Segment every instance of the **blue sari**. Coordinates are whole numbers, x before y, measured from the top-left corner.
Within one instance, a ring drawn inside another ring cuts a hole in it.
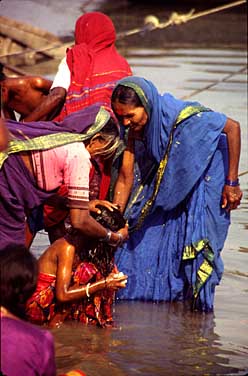
[[[169,94],[160,95],[152,83],[142,78],[130,77],[120,81],[119,84],[131,87],[136,91],[148,114],[149,120],[145,127],[143,141],[135,141],[135,180],[132,192],[125,214],[130,226],[130,239],[117,251],[115,260],[119,269],[129,276],[127,287],[118,292],[118,299],[137,299],[155,301],[171,301],[191,299],[193,309],[199,309],[207,312],[213,309],[215,286],[219,284],[223,271],[223,264],[220,254],[224,244],[230,222],[229,214],[221,208],[221,196],[228,165],[228,153],[226,137],[222,132],[226,121],[226,116],[203,107],[198,103],[178,100]]]

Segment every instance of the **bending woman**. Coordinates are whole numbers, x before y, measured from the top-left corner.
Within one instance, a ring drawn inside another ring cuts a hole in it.
[[[187,102],[176,99],[168,93],[161,95],[150,81],[137,77],[132,77],[120,80],[112,95],[112,107],[121,124],[129,130],[129,141],[133,143],[133,155],[129,152],[129,162],[135,159],[134,182],[130,198],[125,185],[125,168],[120,174],[116,184],[114,201],[124,207],[128,199],[125,215],[129,223],[129,240],[116,254],[117,265],[129,277],[127,287],[117,295],[121,299],[137,299],[157,301],[171,301],[191,299],[193,309],[208,311],[213,309],[215,286],[219,284],[223,271],[223,263],[221,259],[221,251],[224,245],[230,221],[230,210],[237,208],[242,196],[238,179],[238,169],[240,150],[240,127],[238,123],[228,118],[223,114],[212,111],[196,102]]]
[[[89,176],[91,165],[91,159],[99,155],[106,159],[114,153],[119,144],[119,130],[109,113],[99,106],[92,106],[87,109],[71,114],[61,123],[51,122],[19,123],[15,121],[5,121],[11,136],[8,149],[0,154],[1,167],[0,174],[0,230],[1,234],[0,243],[0,252],[8,243],[17,246],[25,244],[25,216],[28,216],[30,211],[42,204],[51,196],[56,203],[56,192],[62,182],[67,188],[66,204],[69,208],[72,229],[66,233],[64,237],[58,240],[41,256],[45,269],[40,266],[40,270],[56,277],[56,297],[62,303],[76,301],[105,288],[111,288],[116,289],[125,286],[126,275],[109,272],[106,279],[102,276],[91,285],[80,284],[71,286],[71,275],[75,252],[78,242],[81,238],[101,241],[115,247],[121,244],[128,236],[128,229],[125,224],[117,231],[111,231],[108,227],[104,227],[90,215],[90,211],[100,210],[95,207],[100,200],[93,202],[89,201]],[[103,200],[102,204],[113,210],[113,204]]]
[[[0,230],[1,234],[0,243],[0,249],[9,244],[25,244],[25,219],[33,209],[44,203],[49,198],[54,198],[55,205],[60,205],[60,201],[56,204],[56,194],[62,183],[67,189],[66,205],[70,211],[70,218],[73,228],[81,234],[98,239],[105,239],[117,245],[128,237],[127,226],[117,232],[112,232],[108,235],[107,229],[102,226],[91,217],[89,207],[94,211],[94,205],[89,200],[89,176],[91,165],[91,158],[98,156],[105,158],[112,156],[119,144],[119,130],[109,113],[101,107],[94,105],[87,109],[76,112],[65,118],[63,122],[47,122],[19,123],[15,121],[6,121],[6,125],[12,137],[9,142],[9,146],[6,151],[0,153]],[[74,240],[68,235],[66,240],[70,243]],[[111,204],[105,201],[105,205],[111,208]]]

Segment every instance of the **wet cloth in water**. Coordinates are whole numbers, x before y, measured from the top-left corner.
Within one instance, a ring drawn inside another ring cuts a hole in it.
[[[113,320],[112,317],[112,306],[114,294],[114,291],[110,289],[106,289],[96,293],[88,298],[83,299],[77,302],[72,302],[60,305],[56,299],[55,287],[56,281],[56,276],[49,275],[44,273],[39,273],[37,286],[36,290],[32,296],[28,301],[26,307],[26,313],[28,320],[36,324],[46,324],[52,321],[55,317],[55,315],[62,315],[64,320],[76,320],[86,324],[98,325],[99,326],[111,325]],[[72,273],[71,286],[78,287],[81,285],[85,285],[88,283],[93,283],[103,278],[102,275],[93,263],[87,262],[81,262]]]
[[[160,95],[152,83],[146,80],[135,77],[130,77],[119,82],[134,89],[148,112],[149,120],[145,128],[143,141],[135,141],[135,181],[133,191],[125,215],[129,221],[130,235],[129,240],[117,251],[115,258],[118,268],[128,275],[127,287],[117,293],[119,299],[137,299],[159,301],[170,301],[192,299],[194,307],[206,311],[213,310],[214,293],[215,287],[220,281],[223,271],[223,265],[220,253],[223,247],[230,221],[228,213],[221,208],[221,195],[228,166],[226,137],[221,133],[226,121],[226,116],[203,108],[199,103],[179,101],[169,94]]]

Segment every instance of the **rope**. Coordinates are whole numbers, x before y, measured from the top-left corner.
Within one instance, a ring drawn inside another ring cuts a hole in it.
[[[241,177],[239,176],[243,176],[247,174],[248,174],[248,170],[247,170],[245,171],[244,171],[238,174],[240,175],[237,176]]]
[[[47,51],[48,51],[60,48],[64,48],[68,47],[74,43],[72,42],[70,43],[65,43],[55,44],[51,46],[42,47],[38,49],[27,48],[23,51],[20,51],[8,54],[2,55],[0,55],[0,60],[1,58],[10,57],[24,55],[28,53],[30,53],[34,54],[39,53],[41,54],[46,52]],[[52,59],[55,57],[51,56],[47,56]]]
[[[179,25],[187,22],[194,19],[208,15],[228,9],[246,3],[246,0],[240,0],[232,3],[221,6],[204,11],[194,14],[194,9],[190,10],[187,14],[180,14],[176,12],[172,13],[168,21],[161,23],[157,17],[153,16],[149,16],[145,18],[145,26],[142,28],[138,28],[130,30],[129,31],[117,34],[117,38],[121,38],[149,30],[150,31],[157,29],[162,29],[172,25]]]
[[[187,22],[191,20],[228,9],[246,3],[246,0],[240,0],[235,2],[214,8],[194,14],[194,9],[190,10],[187,14],[180,14],[176,12],[172,13],[168,21],[161,23],[157,17],[151,15],[146,17],[144,21],[145,26],[141,28],[136,28],[125,32],[117,33],[117,39],[121,39],[134,34],[141,33],[147,31],[152,31],[156,29],[162,29],[172,25],[179,25]],[[27,53],[40,53],[44,52],[58,48],[64,47],[68,47],[72,42],[68,43],[62,44],[57,44],[44,47],[43,48],[35,49],[28,48],[24,51],[4,55],[0,55],[0,59],[6,57],[23,55]]]
[[[179,14],[175,12],[173,13],[172,14],[168,22],[159,24],[159,28],[167,27],[167,24],[171,25],[174,24],[179,25],[177,24],[185,23],[190,20],[191,20],[204,16],[212,14],[218,12],[240,5],[247,2],[245,1],[247,0],[242,0],[214,8],[204,11],[194,14],[194,9],[193,9],[187,14]]]
[[[196,90],[192,93],[186,96],[182,97],[183,101],[184,100],[188,99],[197,94],[204,91],[209,89],[222,82],[224,82],[228,80],[231,77],[237,74],[239,74],[245,72],[247,68],[245,67],[243,68],[242,68],[236,72],[228,74],[227,76],[220,80],[215,81],[215,82],[208,85],[203,88]],[[247,171],[241,172],[238,176],[240,177],[245,175],[248,174],[248,169]]]

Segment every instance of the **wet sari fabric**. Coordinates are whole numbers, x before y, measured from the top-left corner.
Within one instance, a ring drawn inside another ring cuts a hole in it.
[[[125,214],[130,224],[130,237],[127,243],[117,251],[115,260],[119,269],[128,275],[127,287],[118,293],[119,299],[136,299],[158,301],[170,301],[192,299],[192,307],[205,311],[212,311],[215,286],[219,284],[223,271],[223,265],[220,253],[224,245],[230,221],[229,216],[221,207],[221,195],[227,170],[227,142],[222,130],[226,121],[226,116],[209,110],[196,102],[186,102],[176,99],[169,94],[160,95],[152,83],[137,77],[123,79],[120,83],[133,88],[139,96],[150,118],[145,128],[143,141],[136,141],[135,150],[135,181],[132,194]]]

